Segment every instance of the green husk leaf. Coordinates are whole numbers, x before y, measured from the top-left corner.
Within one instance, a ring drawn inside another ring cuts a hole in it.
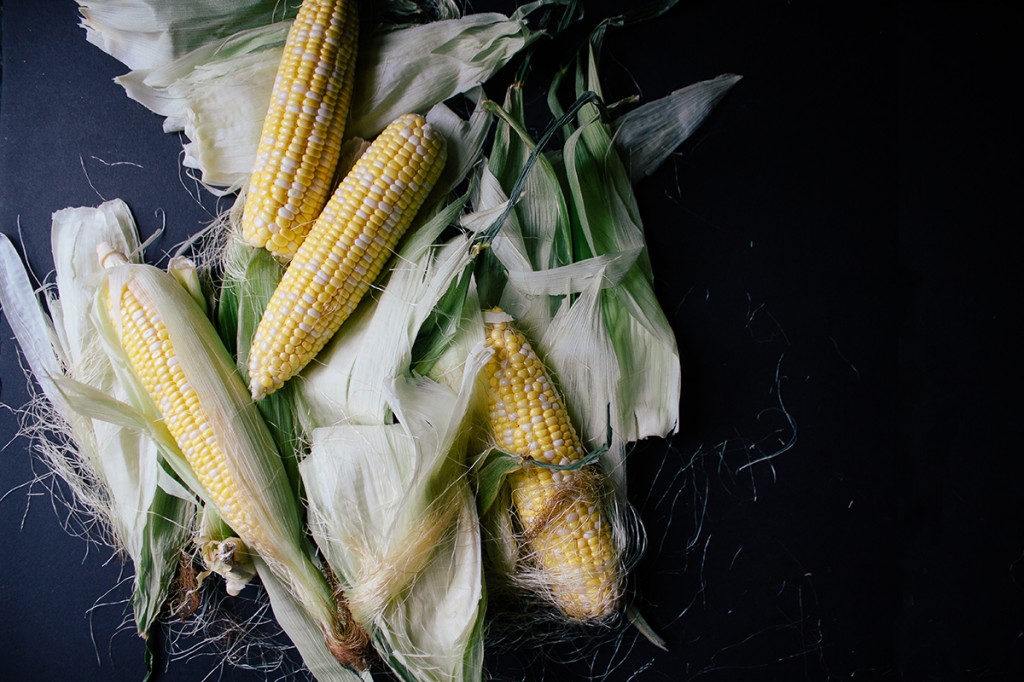
[[[225,267],[218,303],[218,333],[235,349],[236,367],[244,384],[248,384],[248,360],[252,339],[269,301],[282,276],[282,266],[267,250],[254,248],[243,243],[240,239],[231,237],[227,246]],[[296,420],[292,383],[256,403],[274,439],[297,498],[301,497],[301,482],[297,466],[300,447],[295,430]]]
[[[539,155],[523,183],[523,195],[526,199],[516,204],[515,213],[532,269],[542,269],[570,263],[566,236],[566,227],[569,221],[568,211],[557,174],[549,159]],[[489,168],[502,187],[514,187],[537,145],[523,125],[525,115],[521,87],[511,87],[504,107],[492,109],[505,125],[499,127],[489,160]]]
[[[597,109],[582,110],[579,127],[567,140],[562,153],[573,213],[573,244],[579,258],[638,249],[643,250],[617,287],[592,291],[586,303],[592,311],[582,318],[562,310],[562,329],[557,325],[546,334],[542,342],[563,383],[569,404],[584,404],[586,439],[594,443],[607,426],[606,407],[610,404],[613,438],[605,466],[620,492],[625,487],[624,444],[650,436],[666,436],[677,427],[680,390],[680,365],[674,334],[653,291],[653,281],[638,210],[627,172],[613,146],[609,128],[599,120]],[[589,375],[593,366],[605,367],[609,375],[619,375],[607,402],[597,402]],[[596,63],[592,52],[586,72],[580,69],[580,89],[598,91]],[[577,343],[575,334],[593,329],[596,334],[570,353],[568,345]],[[594,327],[600,318],[600,329]]]
[[[476,495],[481,516],[486,515],[494,508],[495,503],[501,496],[507,476],[523,467],[523,458],[496,448],[491,448],[482,455],[475,469]]]
[[[633,183],[651,174],[699,127],[719,102],[742,77],[737,75],[725,74],[710,80],[699,82],[673,92],[669,95],[640,106],[613,121],[614,143],[629,171],[630,179]]]
[[[469,262],[437,302],[426,319],[422,323],[411,352],[413,370],[420,375],[429,375],[450,346],[450,341],[458,332],[463,321],[463,309],[473,283],[472,274],[472,262]]]

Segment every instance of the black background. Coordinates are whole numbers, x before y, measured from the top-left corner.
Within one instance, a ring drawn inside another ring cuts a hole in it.
[[[668,442],[643,443],[631,456],[631,497],[648,527],[650,548],[635,572],[638,606],[669,643],[670,652],[659,652],[630,632],[603,634],[599,647],[572,643],[488,655],[488,670],[496,680],[576,679],[607,674],[609,680],[1013,679],[1022,669],[1024,541],[1016,428],[1019,415],[1020,223],[1014,200],[1020,193],[1019,73],[1013,69],[1020,45],[1009,4],[952,2],[902,4],[683,0],[668,16],[611,34],[602,65],[609,100],[638,92],[647,100],[728,71],[745,76],[707,123],[654,176],[637,185],[661,300],[675,328],[682,355],[684,386],[680,432]],[[168,231],[149,252],[151,260],[211,220],[218,201],[198,191],[179,168],[180,137],[160,132],[161,119],[129,100],[111,79],[126,68],[85,42],[73,1],[3,2],[3,88],[0,103],[0,229],[21,243],[37,275],[49,273],[49,221],[53,211],[121,196],[132,207],[144,237],[166,222]],[[105,551],[65,533],[66,510],[50,501],[44,468],[27,453],[14,413],[0,412],[0,613],[0,680],[137,680],[143,675],[142,646],[126,616],[131,574]],[[10,329],[0,322],[0,402],[20,407],[27,395]],[[199,680],[221,663],[217,653],[206,649],[187,661],[158,657],[159,680]],[[264,675],[227,667],[210,679],[264,679]],[[619,3],[584,2],[597,17]],[[513,2],[479,2],[473,8],[509,10]]]

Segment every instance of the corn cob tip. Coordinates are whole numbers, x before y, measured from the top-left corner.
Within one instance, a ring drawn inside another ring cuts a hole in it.
[[[510,323],[514,321],[513,317],[498,307],[493,308],[485,311],[483,311],[483,319],[485,324],[489,324]]]
[[[274,383],[272,378],[269,372],[261,372],[257,375],[252,375],[250,382],[250,387],[252,399],[256,401],[260,400],[275,390]]]
[[[339,618],[339,623],[348,623],[348,627],[342,632],[324,632],[328,648],[337,661],[360,671],[366,670],[370,665],[371,649],[369,636],[365,629],[353,621],[346,608],[342,606],[344,618]]]
[[[107,269],[129,263],[128,259],[123,253],[104,241],[99,243],[96,248],[96,251],[100,267]]]

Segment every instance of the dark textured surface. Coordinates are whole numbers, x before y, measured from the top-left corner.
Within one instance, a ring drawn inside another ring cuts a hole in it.
[[[1008,679],[1021,669],[1023,537],[1015,429],[1020,368],[1010,336],[1020,324],[1019,218],[1008,204],[1019,188],[1019,105],[1010,105],[1012,26],[1009,11],[952,2],[887,7],[770,0],[761,2],[684,2],[655,22],[611,33],[602,65],[611,100],[639,91],[647,99],[728,71],[745,76],[704,127],[655,175],[637,186],[660,297],[676,331],[684,363],[683,421],[671,443],[644,443],[630,458],[631,496],[649,529],[649,550],[635,571],[639,607],[670,644],[662,653],[629,632],[594,648],[572,644],[488,655],[488,669],[496,680],[575,679],[607,673],[610,680]],[[201,206],[178,164],[180,138],[160,132],[161,120],[130,100],[111,79],[125,68],[84,41],[73,1],[7,1],[3,7],[3,87],[0,114],[0,230],[22,242],[37,275],[49,272],[49,215],[58,209],[120,196],[131,206],[145,238],[167,221],[167,233],[149,253],[153,258],[208,221],[217,203],[205,194]],[[50,504],[46,482],[27,485],[42,469],[15,434],[17,416],[1,411],[0,528],[0,678],[16,680],[138,680],[143,675],[143,644],[123,622],[130,581],[117,560],[62,531],[66,513]],[[14,342],[4,321],[0,325],[0,402],[19,407],[27,397]],[[209,654],[191,662],[159,660],[160,680],[201,680],[219,661]],[[263,679],[230,667],[218,679]],[[474,9],[508,9],[513,2],[480,2]],[[585,2],[598,16],[617,3]]]

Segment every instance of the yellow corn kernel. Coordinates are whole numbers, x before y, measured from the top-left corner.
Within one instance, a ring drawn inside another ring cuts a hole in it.
[[[603,618],[614,613],[621,592],[617,553],[609,524],[602,509],[599,472],[592,468],[560,471],[528,465],[508,476],[512,499],[529,553],[543,576],[553,601],[570,618],[583,621]],[[486,369],[489,420],[497,448],[537,461],[562,466],[579,461],[585,454],[556,386],[525,336],[511,325],[511,317],[496,309],[485,313],[486,345],[494,351]]]
[[[358,34],[357,2],[353,0],[304,0],[288,35],[258,147],[256,160],[245,200],[242,222],[243,238],[253,246],[265,247],[284,261],[291,258],[327,201],[332,185],[351,99]]]
[[[251,393],[256,400],[278,389],[308,363],[352,313],[382,269],[441,172],[446,156],[444,139],[419,115],[408,114],[391,123],[362,155],[339,186],[285,272],[263,315],[251,346],[249,368]]]

